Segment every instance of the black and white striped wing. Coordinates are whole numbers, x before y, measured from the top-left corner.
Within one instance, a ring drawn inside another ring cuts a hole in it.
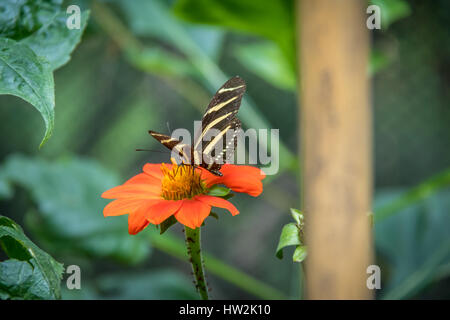
[[[237,145],[237,141],[238,133],[241,127],[241,123],[239,119],[235,117],[229,122],[224,124],[222,127],[209,143],[205,141],[205,147],[203,150],[203,157],[209,159],[214,163],[218,165],[221,165],[228,162],[233,156]],[[211,161],[207,162],[211,163]]]
[[[180,157],[182,162],[186,164],[191,164],[192,148],[190,145],[182,143],[177,139],[171,137],[167,135],[163,134],[150,130],[149,133],[150,135],[166,147],[172,151],[175,151],[178,156]]]
[[[227,115],[227,118],[231,118],[233,116],[238,112],[241,102],[241,101],[246,89],[246,85],[243,79],[237,76],[227,81],[216,93],[210,102],[203,116],[202,121],[202,127],[206,127],[214,121],[224,115]]]
[[[209,104],[202,119],[202,125],[201,132],[197,133],[193,149],[201,151],[204,157],[211,157],[214,159],[226,161],[226,150],[234,149],[236,137],[234,137],[230,140],[228,130],[233,134],[242,127],[240,122],[236,115],[239,109],[244,92],[245,94],[246,86],[244,80],[237,76],[227,81],[216,93]],[[219,148],[220,145],[224,148]]]

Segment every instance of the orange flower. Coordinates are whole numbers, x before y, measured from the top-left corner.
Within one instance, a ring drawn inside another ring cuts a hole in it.
[[[222,184],[234,191],[248,194],[255,197],[261,194],[263,189],[261,180],[265,178],[265,174],[259,169],[255,167],[226,164],[221,167],[222,177],[216,176],[204,169],[190,166],[179,166],[175,164],[145,164],[141,173],[128,180],[124,184],[113,188],[103,193],[101,197],[109,199],[117,199],[107,205],[103,210],[104,216],[114,216],[128,214],[129,234],[136,234],[144,229],[149,223],[158,225],[173,215],[179,222],[192,229],[201,226],[205,218],[209,216],[212,207],[226,208],[233,216],[240,213],[232,203],[222,198],[208,195],[209,189],[215,185]]]

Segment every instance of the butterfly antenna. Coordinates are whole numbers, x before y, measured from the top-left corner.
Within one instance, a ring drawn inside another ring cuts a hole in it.
[[[147,149],[135,149],[135,151],[144,151],[153,152],[164,153],[166,154],[171,152],[168,151],[155,150]]]

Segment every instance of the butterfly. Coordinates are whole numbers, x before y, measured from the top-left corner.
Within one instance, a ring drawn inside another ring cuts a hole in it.
[[[192,146],[181,142],[178,140],[167,135],[150,130],[149,134],[158,141],[172,151],[176,151],[181,158],[183,164],[197,167],[201,167],[218,176],[222,176],[220,170],[223,164],[230,160],[237,143],[237,138],[238,132],[241,127],[241,122],[236,116],[246,89],[246,85],[243,79],[238,76],[235,76],[222,85],[212,98],[202,118],[201,127],[201,131],[197,133]]]

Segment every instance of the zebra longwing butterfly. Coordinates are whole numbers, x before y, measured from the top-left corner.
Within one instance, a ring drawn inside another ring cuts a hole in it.
[[[236,146],[238,130],[241,128],[241,123],[236,116],[240,106],[243,95],[246,89],[246,84],[240,77],[236,76],[227,81],[215,94],[209,104],[202,118],[201,131],[196,134],[193,146],[183,143],[178,140],[167,135],[161,134],[154,131],[149,131],[149,134],[170,150],[178,152],[184,164],[189,165],[198,166],[206,169],[217,176],[223,176],[220,171],[222,164],[226,163],[231,157]]]

